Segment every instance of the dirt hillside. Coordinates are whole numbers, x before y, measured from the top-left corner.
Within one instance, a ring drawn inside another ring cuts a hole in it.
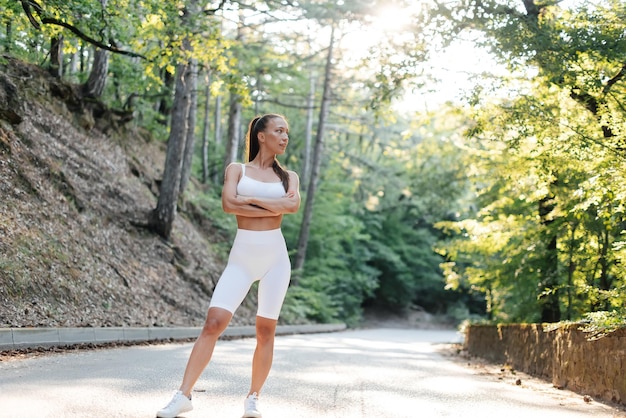
[[[223,229],[198,215],[199,210],[189,203],[179,211],[170,243],[165,242],[142,226],[149,211],[155,207],[164,157],[164,144],[152,139],[132,123],[116,124],[115,114],[97,103],[83,103],[77,97],[76,88],[54,78],[38,67],[25,64],[5,56],[0,58],[0,327],[52,326],[140,326],[201,325],[215,284],[224,265],[224,244],[230,239]],[[235,325],[250,323],[251,309],[243,305],[234,321]]]

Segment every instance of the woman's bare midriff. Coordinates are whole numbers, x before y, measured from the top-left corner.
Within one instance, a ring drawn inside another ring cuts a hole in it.
[[[262,231],[278,229],[282,226],[281,225],[283,215],[278,215],[271,217],[250,217],[238,216],[236,217],[239,230],[240,229],[256,231]]]

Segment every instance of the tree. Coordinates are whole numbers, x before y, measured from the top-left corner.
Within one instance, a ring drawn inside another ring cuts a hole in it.
[[[194,141],[194,126],[190,126],[190,122],[195,123],[195,90],[197,86],[197,65],[191,55],[193,50],[191,36],[187,35],[182,42],[182,49],[183,55],[176,68],[176,86],[171,117],[170,135],[168,141],[165,164],[157,206],[150,214],[149,222],[152,229],[164,238],[169,240],[176,214],[178,197],[187,181],[184,177],[191,171],[184,168],[185,154],[191,155]],[[190,0],[182,15],[183,27],[187,27],[191,34],[195,30],[193,13],[199,10],[199,2]],[[188,166],[190,166],[191,157],[189,157]]]
[[[242,120],[242,102],[243,98],[239,87],[233,84],[230,90],[227,135],[227,141],[222,170],[224,173],[228,165],[237,159],[238,149],[241,142]],[[239,12],[239,21],[237,27],[237,31],[236,40],[240,43],[245,42],[245,31],[243,17]]]
[[[189,62],[184,62],[177,65],[176,74],[176,87],[171,119],[170,135],[168,141],[165,164],[157,205],[150,215],[149,223],[154,231],[165,239],[169,239],[172,231],[173,223],[175,219],[182,174],[182,164],[188,128],[189,116],[191,104],[191,66]],[[183,41],[184,48],[190,48],[189,40]]]
[[[189,102],[189,109],[187,117],[187,128],[185,138],[185,144],[184,148],[179,193],[182,194],[185,190],[191,175],[193,157],[195,149],[195,132],[197,108],[198,67],[198,63],[197,60],[192,58],[190,64],[189,79],[188,79],[190,95]]]
[[[202,175],[201,180],[203,184],[207,183],[209,176],[209,119],[210,113],[211,91],[211,71],[209,70],[206,76],[205,96],[203,124],[202,139]]]
[[[498,260],[515,259],[516,269],[503,270],[501,266],[485,263],[481,270],[460,269],[477,283],[479,275],[492,277],[484,288],[494,300],[506,301],[512,286],[529,287],[520,285],[521,274],[534,279],[537,286],[535,308],[541,313],[538,318],[532,310],[519,311],[512,300],[498,307],[501,313],[508,312],[511,318],[526,320],[559,321],[562,306],[567,303],[566,312],[572,315],[573,293],[584,298],[576,278],[575,250],[566,247],[594,239],[581,219],[587,219],[592,214],[579,211],[581,203],[575,197],[591,172],[600,173],[593,166],[615,167],[615,160],[605,155],[607,151],[620,153],[622,140],[616,133],[624,123],[624,112],[617,103],[624,95],[615,88],[623,82],[626,46],[621,39],[626,11],[623,2],[611,1],[604,4],[583,3],[568,10],[555,3],[496,1],[484,2],[460,2],[438,5],[432,15],[431,26],[446,29],[438,34],[448,40],[468,29],[482,35],[474,37],[503,64],[512,70],[536,72],[532,82],[520,82],[516,85],[490,82],[492,86],[511,89],[513,97],[494,106],[487,101],[494,89],[477,89],[471,103],[477,111],[476,124],[468,131],[473,141],[489,138],[508,148],[505,176],[498,175],[488,180],[503,188],[491,195],[492,201],[482,200],[484,214],[478,218],[480,225],[493,230],[498,220],[497,209],[515,213],[517,233],[509,238],[509,244],[484,249],[485,256],[492,255]],[[471,232],[467,221],[464,232],[488,243],[475,226]],[[535,250],[530,254],[519,254],[514,245],[528,245]],[[603,252],[598,261],[599,266],[610,265],[611,254]],[[509,197],[510,192],[521,196],[532,206],[522,205]],[[605,202],[605,189],[597,189],[596,202]],[[533,172],[534,187],[521,179]],[[562,268],[564,255],[569,254],[568,269]],[[514,161],[526,161],[518,173]],[[515,181],[531,187],[521,191]],[[586,279],[586,285],[598,286],[594,280]],[[611,215],[609,230],[616,220]],[[476,245],[471,253],[479,255]],[[515,95],[516,89],[526,93]],[[569,297],[563,298],[563,288]]]
[[[332,25],[326,61],[322,99],[312,160],[311,174],[306,191],[306,199],[298,243],[298,248],[294,267],[297,271],[303,268],[306,257],[307,245],[309,238],[309,233],[313,211],[314,200],[318,182],[319,182],[321,161],[324,148],[325,125],[331,98],[331,92],[333,53],[335,26]]]
[[[91,72],[87,81],[83,86],[83,94],[88,97],[95,98],[99,98],[102,94],[104,90],[107,78],[109,65],[109,58],[108,51],[95,47],[94,58]],[[102,8],[102,13],[103,15],[107,7],[107,0],[100,0]]]
[[[61,77],[63,69],[62,65],[63,57],[63,37],[60,35],[51,38],[50,45],[50,64],[49,69],[50,73],[56,77]]]

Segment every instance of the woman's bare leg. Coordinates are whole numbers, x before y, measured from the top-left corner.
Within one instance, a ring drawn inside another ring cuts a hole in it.
[[[219,337],[228,325],[232,317],[232,313],[222,308],[209,308],[206,320],[201,333],[195,343],[189,358],[185,371],[182,383],[179,390],[186,396],[189,397],[193,387],[211,359],[215,345]]]
[[[249,394],[255,393],[259,394],[269,374],[272,365],[273,357],[275,334],[277,324],[277,320],[256,316],[256,333],[257,343],[252,364],[252,374],[251,385]]]

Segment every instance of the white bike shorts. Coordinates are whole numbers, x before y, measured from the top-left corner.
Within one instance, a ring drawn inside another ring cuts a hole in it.
[[[229,257],[227,265],[216,286],[210,302],[210,307],[217,307],[225,309],[234,314],[236,310],[241,304],[255,281],[259,280],[257,316],[277,320],[289,285],[291,273],[291,266],[285,241],[280,229],[264,231],[257,231],[238,229]]]

